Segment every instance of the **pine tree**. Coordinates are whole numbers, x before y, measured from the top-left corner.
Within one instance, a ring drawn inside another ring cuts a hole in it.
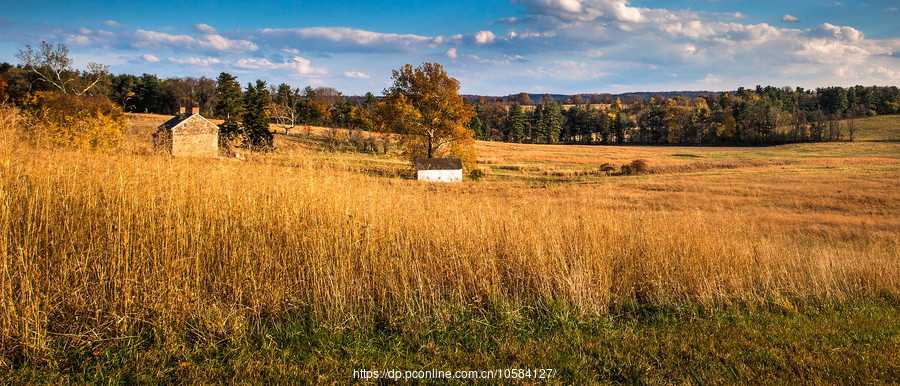
[[[545,116],[544,103],[539,103],[535,108],[531,115],[531,126],[532,128],[530,141],[536,143],[549,143],[548,138],[548,129],[546,125],[546,120]]]
[[[220,129],[223,139],[229,139],[236,135],[240,132],[239,120],[243,112],[241,100],[241,88],[234,75],[223,72],[217,78],[216,94],[217,102],[215,109],[215,115],[225,121],[220,125]]]
[[[269,92],[265,81],[257,80],[255,86],[251,83],[248,83],[244,96],[243,128],[246,133],[249,143],[252,149],[265,150],[270,150],[273,146],[273,135],[269,129],[270,117],[270,103]]]
[[[513,103],[510,107],[509,112],[507,125],[508,125],[507,135],[508,137],[508,141],[513,142],[521,143],[525,136],[525,127],[526,121],[524,113],[521,106],[517,103]]]
[[[563,124],[563,117],[560,104],[555,102],[550,102],[545,104],[543,116],[544,120],[544,126],[546,129],[548,143],[558,143]]]

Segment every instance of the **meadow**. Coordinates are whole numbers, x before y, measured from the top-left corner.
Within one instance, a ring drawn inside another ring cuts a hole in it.
[[[18,142],[8,122],[0,142],[0,377],[21,381],[235,381],[250,377],[351,382],[353,368],[557,368],[556,382],[754,382],[802,380],[814,383],[900,380],[900,236],[900,116],[864,119],[857,141],[757,147],[575,146],[478,142],[480,180],[448,185],[413,181],[409,164],[391,152],[375,154],[334,146],[334,133],[318,128],[276,137],[276,152],[246,155],[246,160],[171,158],[150,152],[149,132],[169,117],[131,114],[122,150],[95,154],[33,148]],[[645,175],[613,176],[597,171],[600,163],[622,164],[645,159],[651,168]]]

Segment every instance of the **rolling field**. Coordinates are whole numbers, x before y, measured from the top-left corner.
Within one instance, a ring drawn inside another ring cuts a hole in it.
[[[479,167],[487,173],[481,180],[449,185],[413,182],[409,165],[392,152],[374,154],[350,150],[351,133],[318,128],[276,137],[277,151],[236,160],[173,159],[150,152],[149,132],[169,117],[132,114],[122,150],[107,155],[33,149],[18,143],[7,127],[0,136],[0,336],[0,377],[17,381],[238,381],[249,378],[353,382],[353,369],[436,369],[556,368],[552,382],[745,383],[803,381],[808,383],[891,382],[900,376],[900,116],[864,119],[856,142],[732,148],[718,147],[563,146],[478,142]],[[609,176],[597,170],[602,163],[624,164],[636,159],[647,160],[650,172],[633,176]]]

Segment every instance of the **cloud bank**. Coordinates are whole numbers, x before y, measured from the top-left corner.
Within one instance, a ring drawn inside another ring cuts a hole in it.
[[[118,52],[133,52],[133,63],[152,63],[163,69],[178,65],[179,72],[189,74],[191,67],[210,74],[223,70],[293,82],[333,82],[359,88],[359,79],[380,79],[388,83],[390,70],[410,62],[441,61],[466,84],[484,87],[473,92],[500,94],[517,90],[548,89],[561,92],[603,92],[616,87],[682,89],[708,87],[724,89],[755,84],[802,85],[898,84],[900,75],[900,38],[870,39],[855,27],[823,23],[811,28],[788,28],[787,24],[800,25],[800,18],[786,13],[780,20],[780,27],[766,23],[741,23],[748,16],[740,12],[719,13],[639,7],[626,0],[511,0],[520,7],[522,13],[495,20],[488,28],[433,36],[343,27],[264,28],[248,30],[230,30],[200,23],[176,34],[168,30],[132,29],[112,20],[98,22],[92,27],[75,28],[63,35],[66,43],[77,49],[101,48]]]

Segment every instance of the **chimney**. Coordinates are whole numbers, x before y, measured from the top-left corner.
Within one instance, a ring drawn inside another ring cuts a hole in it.
[[[199,114],[200,110],[200,108],[198,107],[192,107],[191,110],[191,115]]]
[[[179,110],[179,114],[184,114],[185,112],[185,107],[180,107]]]

